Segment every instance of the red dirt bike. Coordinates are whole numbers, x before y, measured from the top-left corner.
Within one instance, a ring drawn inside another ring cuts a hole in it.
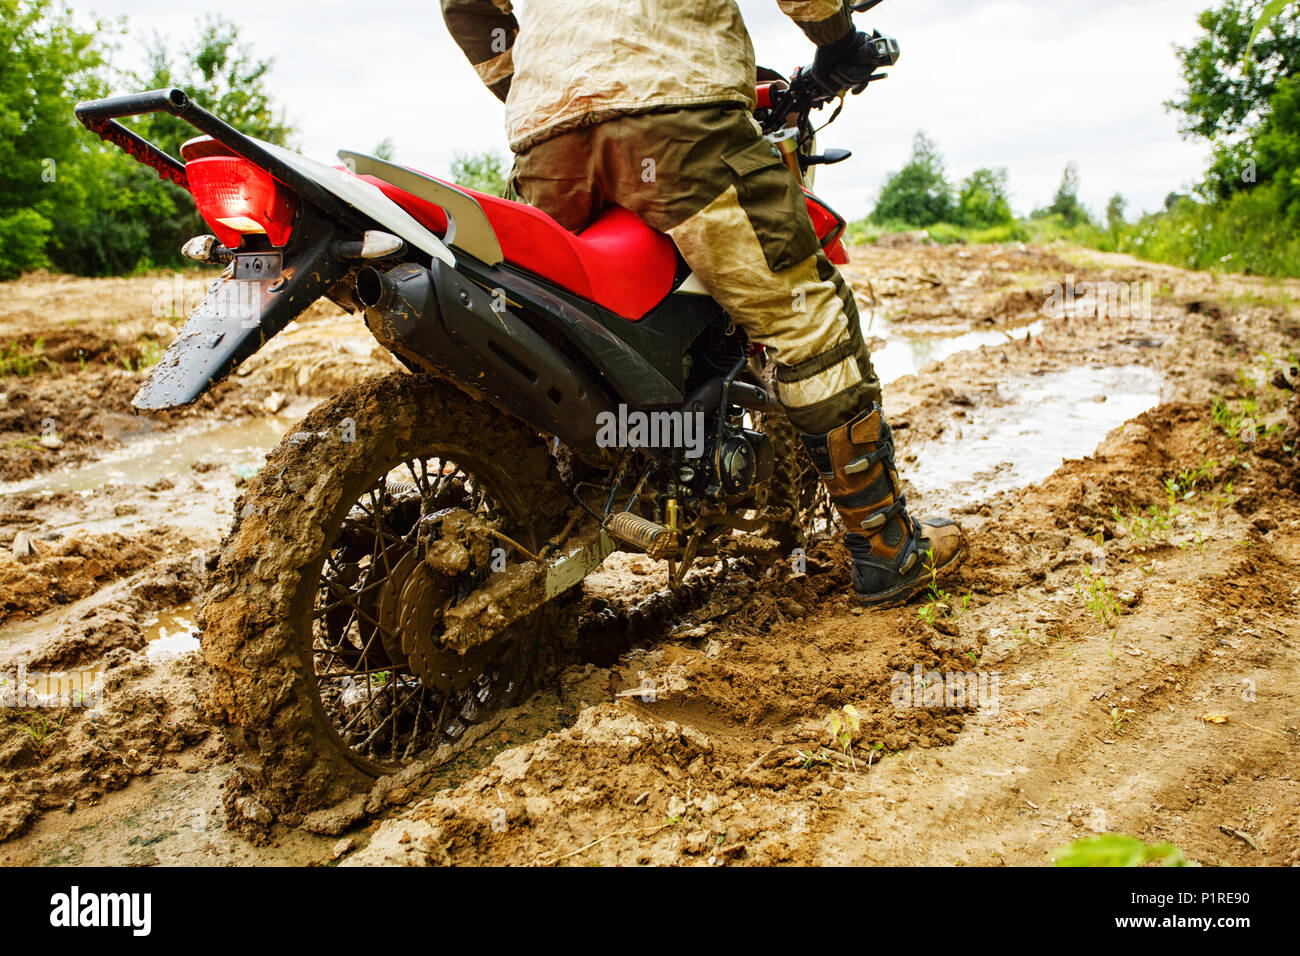
[[[453,753],[485,715],[516,701],[529,680],[544,612],[617,549],[668,561],[675,584],[698,559],[797,547],[822,506],[817,477],[770,392],[762,357],[686,269],[671,240],[617,207],[575,235],[533,207],[460,187],[371,156],[345,152],[335,168],[243,135],[173,88],[81,103],[75,113],[88,128],[189,191],[213,233],[185,244],[187,257],[226,266],[133,401],[143,411],[191,403],[322,296],[364,317],[370,330],[411,372],[366,382],[319,406],[274,450],[237,505],[237,517],[207,581],[201,647],[213,674],[211,701],[246,780],[275,812],[289,816],[344,796],[415,759]],[[847,150],[816,153],[810,113],[833,100],[803,69],[788,81],[764,69],[755,114],[781,159],[805,186],[808,213],[831,260],[844,263],[843,220],[807,191],[816,165],[848,159]],[[198,129],[177,160],[139,137],[118,118],[167,112]],[[893,65],[898,44],[876,37],[880,65]]]

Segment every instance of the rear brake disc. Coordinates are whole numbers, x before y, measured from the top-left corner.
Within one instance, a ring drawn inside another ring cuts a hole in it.
[[[424,556],[408,555],[419,562],[405,568],[406,559],[397,567],[406,571],[396,593],[396,632],[400,638],[401,650],[413,670],[427,686],[449,695],[463,691],[488,668],[501,643],[493,637],[463,654],[441,642],[446,610],[469,594],[486,578],[479,560],[488,557],[490,550],[473,540],[482,530],[479,520],[459,509],[452,509],[440,516],[440,536],[425,541]],[[459,554],[459,560],[447,561],[452,554]]]
[[[397,562],[387,576],[376,601],[375,614],[383,647],[390,660],[401,666],[405,666],[409,652],[403,648],[399,635],[399,622],[400,594],[413,569],[421,563],[418,553],[409,550]]]

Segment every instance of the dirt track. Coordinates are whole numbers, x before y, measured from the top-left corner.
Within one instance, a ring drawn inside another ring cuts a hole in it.
[[[622,558],[587,583],[585,615],[566,646],[567,666],[453,764],[380,782],[366,799],[309,817],[306,828],[237,821],[264,841],[250,844],[229,829],[220,805],[229,761],[204,718],[204,673],[184,634],[208,559],[228,524],[237,483],[302,410],[344,385],[393,368],[357,321],[318,307],[191,411],[148,420],[127,407],[146,361],[179,323],[155,309],[166,279],[89,281],[39,276],[0,286],[0,348],[22,346],[32,373],[4,377],[0,412],[0,676],[28,670],[106,673],[100,709],[0,709],[0,863],[402,862],[407,863],[1040,863],[1075,838],[1104,830],[1175,843],[1202,864],[1300,863],[1297,685],[1300,666],[1300,481],[1296,405],[1285,387],[1300,336],[1299,284],[1207,276],[1091,252],[986,247],[861,247],[850,270],[880,367],[899,445],[914,510],[953,509],[973,547],[962,573],[943,582],[948,602],[863,613],[848,602],[842,550],[835,542],[755,579],[737,567],[716,571],[716,586],[679,614],[659,614],[662,573],[643,558]],[[1151,282],[1151,315],[1042,314],[1046,284]],[[899,706],[894,696],[934,675],[971,674],[995,707]],[[846,704],[863,715],[849,752],[829,738],[828,717]]]

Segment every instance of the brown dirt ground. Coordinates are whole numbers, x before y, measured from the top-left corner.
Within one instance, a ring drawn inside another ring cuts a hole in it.
[[[230,760],[204,716],[205,675],[196,654],[165,662],[142,653],[151,620],[192,600],[229,517],[238,474],[219,453],[172,474],[52,491],[25,484],[0,487],[0,671],[98,669],[107,675],[99,709],[0,709],[0,863],[690,864],[1045,864],[1053,850],[1096,831],[1174,842],[1201,864],[1300,864],[1300,784],[1296,778],[1300,620],[1300,426],[1285,359],[1300,338],[1299,284],[1199,274],[1071,248],[859,247],[848,271],[864,309],[913,334],[1002,329],[1007,341],[923,367],[885,390],[904,465],[927,447],[953,448],[983,409],[1017,404],[1005,382],[1086,366],[1153,368],[1165,383],[1161,402],[1031,487],[996,489],[960,510],[972,551],[929,624],[911,606],[865,613],[848,602],[842,547],[833,541],[811,551],[803,568],[733,566],[712,571],[684,602],[667,597],[661,570],[644,558],[619,556],[589,582],[575,632],[563,635],[562,667],[526,702],[480,730],[473,748],[450,765],[416,768],[294,828],[250,818],[261,844],[244,842],[223,819],[221,800]],[[40,275],[0,286],[0,348],[40,349],[33,373],[0,382],[0,480],[62,475],[125,448],[145,425],[128,408],[145,360],[178,324],[153,311],[163,277],[92,281]],[[259,419],[283,403],[318,397],[393,367],[356,321],[320,306],[197,406],[147,425],[162,432]],[[1153,316],[1042,319],[1043,284],[1076,281],[1153,282]],[[896,675],[996,673],[997,707],[896,707]],[[1213,402],[1251,400],[1266,434],[1246,444],[1215,426]],[[829,738],[828,717],[846,704],[862,715],[849,750]],[[39,445],[46,418],[55,418],[60,447]],[[1104,579],[1090,605],[1081,594],[1095,574]],[[918,511],[945,502],[912,492]],[[21,534],[35,553],[12,555]]]
[[[165,430],[187,422],[262,413],[275,395],[322,398],[373,373],[399,367],[371,338],[363,325],[323,299],[275,340],[275,344],[244,364],[236,377],[219,385],[188,408],[142,417],[135,415],[129,401],[183,323],[183,314],[172,304],[193,297],[208,274],[197,271],[161,273],[136,278],[90,279],[40,273],[0,285],[0,358],[21,357],[32,370],[27,376],[5,375],[0,400],[0,481],[19,479],[96,457],[145,430]],[[40,439],[48,433],[58,437],[58,448],[43,447]]]

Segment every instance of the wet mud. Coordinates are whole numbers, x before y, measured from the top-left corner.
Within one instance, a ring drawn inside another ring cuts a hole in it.
[[[844,550],[835,538],[770,565],[735,560],[701,571],[692,588],[673,596],[656,562],[618,554],[592,578],[553,634],[532,696],[474,729],[470,744],[451,764],[418,764],[351,797],[284,821],[231,785],[236,764],[216,725],[196,610],[239,493],[299,413],[339,389],[393,370],[357,321],[320,306],[192,410],[145,418],[129,414],[129,398],[180,321],[153,314],[159,279],[84,281],[38,275],[4,286],[0,342],[39,356],[0,384],[0,674],[10,705],[0,708],[0,863],[626,864],[744,865],[825,863],[1046,864],[1054,850],[1089,832],[1118,832],[1176,844],[1201,864],[1300,863],[1300,783],[1295,779],[1300,623],[1300,420],[1294,395],[1299,285],[1187,272],[1069,248],[857,247],[848,269],[882,378],[913,511],[950,513],[966,527],[971,551],[961,570],[906,607],[865,612],[849,599]],[[1046,309],[1053,292],[1097,282],[1151,284],[1151,310]]]

